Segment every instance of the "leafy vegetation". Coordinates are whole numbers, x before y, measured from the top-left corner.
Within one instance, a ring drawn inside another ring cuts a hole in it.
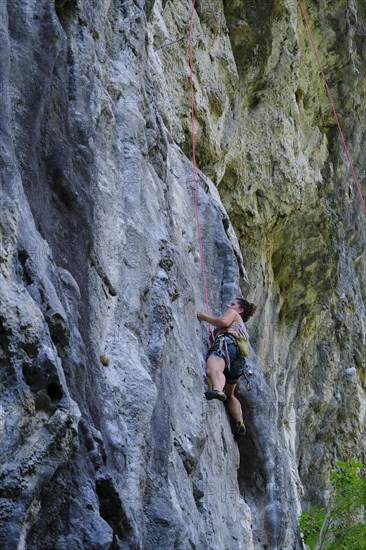
[[[339,460],[330,475],[331,489],[327,506],[323,508],[312,507],[302,513],[299,519],[300,530],[305,544],[312,550],[366,550],[366,478],[360,471],[362,465],[354,459],[344,462]]]

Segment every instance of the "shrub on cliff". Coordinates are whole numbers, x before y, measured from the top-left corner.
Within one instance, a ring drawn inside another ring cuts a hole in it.
[[[331,488],[327,506],[323,508],[311,507],[309,511],[304,511],[299,518],[300,529],[304,542],[312,550],[366,550],[366,478],[361,473],[362,464],[358,463],[354,458],[346,462],[338,461],[330,474]]]

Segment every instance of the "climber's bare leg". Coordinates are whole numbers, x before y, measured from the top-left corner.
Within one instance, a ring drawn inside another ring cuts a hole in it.
[[[226,383],[224,389],[227,396],[227,400],[226,402],[229,412],[233,419],[237,423],[243,423],[243,414],[241,405],[238,399],[235,397],[234,392],[237,385],[237,382],[232,384]],[[239,378],[236,380],[239,381]]]
[[[225,385],[225,377],[223,373],[225,366],[225,361],[222,359],[214,355],[210,355],[207,361],[206,375],[210,380],[214,389],[222,391]]]

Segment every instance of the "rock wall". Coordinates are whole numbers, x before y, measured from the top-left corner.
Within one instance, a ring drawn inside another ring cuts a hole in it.
[[[0,540],[3,549],[179,549],[246,550],[302,548],[296,521],[303,506],[323,502],[327,473],[336,460],[354,456],[365,463],[365,222],[295,1],[196,1],[193,32],[199,203],[211,311],[219,315],[228,299],[242,291],[259,306],[251,325],[252,347],[249,363],[254,373],[250,393],[242,382],[238,391],[247,419],[248,435],[239,445],[233,440],[230,422],[222,403],[205,403],[204,360],[208,334],[194,316],[204,305],[192,186],[188,49],[186,39],[166,45],[187,35],[191,3],[148,0],[16,0],[1,2],[1,55],[0,326],[1,403]],[[359,2],[307,2],[306,6],[357,171],[363,184],[365,129],[365,7]]]

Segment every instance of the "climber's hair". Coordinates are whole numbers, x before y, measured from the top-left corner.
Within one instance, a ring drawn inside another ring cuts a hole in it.
[[[257,306],[253,304],[242,298],[236,298],[236,300],[239,304],[240,308],[244,309],[242,310],[244,311],[240,314],[244,322],[248,321],[251,316],[253,315],[257,308]]]

